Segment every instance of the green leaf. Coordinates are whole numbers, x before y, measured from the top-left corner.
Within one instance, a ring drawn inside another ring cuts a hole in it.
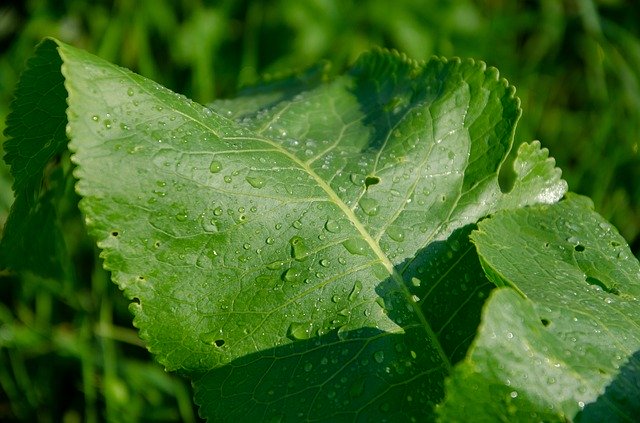
[[[497,285],[513,288],[496,290],[484,309],[482,326],[467,359],[456,367],[447,386],[447,400],[440,412],[442,421],[633,421],[640,411],[637,400],[640,395],[638,366],[640,346],[640,265],[616,230],[592,209],[592,203],[583,197],[571,196],[560,203],[497,213],[482,222],[472,236],[487,275]]]
[[[202,414],[213,420],[251,419],[270,420],[433,419],[433,407],[444,398],[444,381],[453,363],[463,358],[476,332],[482,306],[492,286],[485,276],[468,235],[480,218],[499,210],[557,201],[567,188],[548,153],[537,142],[521,145],[515,160],[513,190],[503,194],[497,179],[510,149],[520,110],[514,89],[481,62],[437,59],[417,64],[395,53],[376,51],[362,56],[348,73],[328,80],[324,73],[284,81],[232,100],[203,107],[148,80],[77,49],[58,42],[68,99],[68,130],[83,214],[114,280],[132,300],[134,323],[161,364],[193,377]]]
[[[14,183],[13,188],[16,196],[9,215],[0,245],[0,269],[29,270],[45,277],[59,277],[63,274],[65,247],[57,221],[57,199],[60,195],[57,191],[64,182],[60,174],[59,155],[66,150],[68,141],[65,135],[67,94],[63,84],[64,80],[60,72],[61,59],[52,40],[45,40],[38,46],[36,54],[30,59],[17,87],[11,113],[7,116],[5,135],[12,140],[5,143],[5,161],[10,165]]]

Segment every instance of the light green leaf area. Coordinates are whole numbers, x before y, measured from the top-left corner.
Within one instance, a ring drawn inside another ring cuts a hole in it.
[[[499,213],[483,221],[471,236],[489,278],[497,284],[511,287],[494,291],[485,308],[478,336],[469,352],[469,357],[455,368],[447,385],[447,401],[440,411],[441,421],[621,421],[633,422],[640,413],[640,370],[640,265],[616,230],[592,209],[589,199],[572,195],[559,203]]]
[[[434,419],[434,405],[444,397],[444,380],[454,363],[464,358],[479,323],[480,311],[492,285],[485,277],[469,235],[480,218],[499,210],[558,201],[567,188],[548,153],[537,143],[521,145],[513,166],[513,189],[503,194],[497,179],[509,152],[520,111],[514,89],[481,62],[436,59],[418,64],[394,53],[376,51],[365,55],[345,74],[266,86],[261,93],[204,107],[139,76],[62,43],[57,43],[68,97],[68,130],[83,214],[114,280],[133,301],[134,322],[150,349],[168,370],[179,370],[193,378],[202,415],[214,420],[302,421]],[[57,46],[51,41],[43,43],[37,54],[46,54]]]

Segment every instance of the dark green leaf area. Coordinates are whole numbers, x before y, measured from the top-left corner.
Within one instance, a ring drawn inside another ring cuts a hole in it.
[[[447,390],[447,401],[442,413],[443,419],[463,412],[470,416],[482,415],[497,420],[507,410],[514,415],[507,419],[536,415],[536,419],[554,416],[551,420],[564,421],[579,417],[587,421],[596,421],[598,416],[618,416],[621,421],[631,421],[640,389],[631,382],[637,379],[637,355],[640,348],[640,265],[616,230],[593,210],[588,199],[570,194],[567,199],[555,205],[536,206],[515,211],[500,212],[480,223],[472,238],[488,277],[498,285],[514,288],[496,293],[486,306],[479,335],[472,347],[468,357],[455,371]],[[508,405],[485,411],[485,394],[506,401]],[[497,386],[492,391],[478,390],[483,385]]]
[[[6,162],[11,166],[11,173],[14,178],[14,190],[17,195],[24,195],[30,205],[34,203],[40,191],[43,173],[48,162],[58,154],[66,150],[67,139],[65,129],[67,121],[65,112],[67,93],[64,87],[64,79],[60,72],[62,61],[56,50],[56,43],[51,40],[44,40],[37,48],[35,53],[29,61],[17,87],[14,100],[11,105],[11,112],[7,118],[5,134],[10,140],[4,145]]]
[[[57,203],[64,190],[64,181],[60,171],[60,154],[66,150],[67,140],[65,129],[67,122],[65,113],[67,93],[63,84],[63,78],[60,72],[61,60],[56,50],[56,43],[46,39],[37,47],[35,55],[30,59],[17,87],[14,100],[11,105],[11,112],[7,118],[5,134],[9,140],[3,145],[6,152],[4,159],[11,167],[11,173],[14,179],[15,202],[12,206],[0,243],[0,269],[28,270],[45,277],[59,277],[63,274],[64,246],[58,223]]]
[[[421,421],[433,420],[433,400],[442,397],[442,380],[445,376],[444,369],[432,367],[430,348],[419,330],[409,330],[402,336],[365,327],[347,334],[346,339],[339,337],[335,331],[323,336],[248,355],[234,361],[228,365],[194,377],[196,400],[201,406],[201,414],[211,416],[222,416],[223,420],[290,421],[407,421],[414,419]]]
[[[433,406],[444,396],[444,379],[453,364],[464,357],[479,323],[481,308],[491,288],[468,236],[478,219],[497,210],[558,201],[567,188],[553,162],[538,143],[525,144],[518,149],[513,190],[503,194],[496,177],[510,147],[520,109],[512,88],[481,63],[435,59],[421,65],[394,53],[378,51],[363,56],[350,72],[327,81],[296,84],[288,90],[276,84],[259,92],[259,98],[245,96],[203,107],[139,76],[60,43],[69,101],[69,131],[81,208],[115,282],[133,299],[134,324],[164,366],[194,376],[203,415],[215,420],[247,411],[258,419],[283,414],[295,420],[300,415],[329,421],[374,416],[387,403],[390,418],[432,419]]]

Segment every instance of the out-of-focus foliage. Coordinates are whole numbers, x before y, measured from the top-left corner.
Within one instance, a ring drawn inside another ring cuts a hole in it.
[[[267,74],[275,75],[302,69],[324,58],[330,61],[337,73],[374,45],[395,48],[418,60],[437,55],[479,58],[499,68],[517,89],[524,111],[515,142],[538,139],[553,152],[571,190],[592,197],[597,211],[616,225],[638,255],[640,251],[640,33],[640,10],[632,0],[557,0],[521,1],[497,0],[434,0],[358,1],[330,0],[286,1],[104,0],[25,0],[0,5],[0,130],[3,126],[16,81],[36,43],[46,36],[53,36],[129,68],[202,102],[229,96]],[[43,421],[67,421],[111,419],[195,420],[187,385],[153,367],[131,328],[126,304],[101,269],[79,221],[72,186],[59,186],[68,193],[59,217],[65,226],[65,239],[71,255],[64,280],[44,280],[35,276],[0,274],[0,420],[39,419]],[[0,162],[0,228],[4,225],[12,199],[7,167]],[[67,157],[61,157],[61,166],[52,171],[52,184],[64,180],[58,173],[71,171]],[[126,404],[127,414],[119,413]]]

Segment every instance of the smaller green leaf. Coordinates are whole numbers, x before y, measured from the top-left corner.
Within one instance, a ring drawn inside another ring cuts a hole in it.
[[[6,152],[4,159],[10,165],[14,183],[15,200],[10,212],[0,243],[0,269],[29,270],[45,277],[58,277],[63,273],[64,243],[57,221],[56,199],[63,192],[57,189],[63,182],[57,158],[67,148],[66,125],[66,92],[60,70],[62,62],[56,50],[56,43],[47,39],[38,46],[34,55],[29,61],[17,87],[14,100],[11,105],[12,110],[7,118],[5,134],[9,140],[3,145]]]
[[[640,389],[630,381],[637,380],[638,354],[640,348],[640,265],[616,230],[592,209],[590,200],[570,194],[567,199],[555,205],[543,205],[511,211],[502,211],[481,222],[472,236],[485,272],[496,285],[514,288],[497,290],[486,304],[478,334],[465,360],[456,367],[448,381],[446,401],[439,411],[442,421],[568,421],[579,417],[584,421],[602,421],[609,416],[617,416],[619,421],[633,421]]]

